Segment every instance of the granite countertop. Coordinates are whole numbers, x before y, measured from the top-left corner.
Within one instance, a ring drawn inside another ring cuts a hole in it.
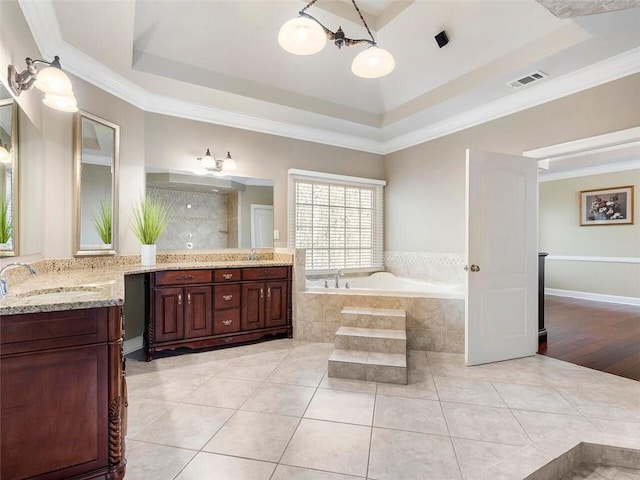
[[[0,316],[6,315],[68,310],[111,306],[124,304],[124,275],[171,270],[232,268],[278,266],[290,266],[292,262],[285,262],[278,260],[269,260],[247,261],[231,260],[229,261],[160,263],[152,267],[144,267],[140,265],[119,265],[97,268],[75,269],[35,274],[14,285],[9,285],[9,294],[0,300]]]

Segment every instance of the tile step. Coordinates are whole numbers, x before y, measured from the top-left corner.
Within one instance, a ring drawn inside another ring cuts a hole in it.
[[[406,330],[379,329],[355,327],[348,327],[342,326],[337,331],[335,335],[335,348],[341,350],[350,350],[389,353],[402,354],[406,354],[407,345]]]
[[[376,352],[356,351],[334,350],[329,359],[328,377],[370,381],[399,384],[407,384],[407,363],[405,354],[381,353]]]
[[[342,325],[352,327],[382,329],[401,330],[406,329],[406,311],[399,309],[386,309],[366,308],[346,307],[341,311],[342,317]]]

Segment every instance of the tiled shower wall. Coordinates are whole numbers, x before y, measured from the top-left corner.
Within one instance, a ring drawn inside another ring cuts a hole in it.
[[[397,276],[429,281],[453,283],[464,283],[464,267],[465,263],[464,254],[460,253],[436,253],[414,252],[403,252],[385,251],[385,270]]]
[[[167,227],[160,237],[157,244],[158,250],[165,250],[216,249],[228,247],[228,227],[227,198],[226,194],[218,192],[191,192],[149,187],[147,193],[164,201],[168,207],[169,213],[169,219]]]

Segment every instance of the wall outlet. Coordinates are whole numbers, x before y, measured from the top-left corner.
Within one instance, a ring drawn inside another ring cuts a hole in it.
[[[279,240],[280,238],[280,231],[278,230],[274,230],[273,235],[274,240]]]

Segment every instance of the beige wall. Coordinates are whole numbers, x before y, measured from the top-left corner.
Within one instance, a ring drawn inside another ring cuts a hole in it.
[[[540,250],[554,255],[600,257],[621,257],[640,258],[640,169],[626,171],[586,176],[539,183],[539,240]],[[546,267],[546,287],[557,289],[633,297],[640,297],[640,264],[601,263],[549,260]],[[579,191],[620,186],[633,185],[635,189],[635,223],[631,225],[579,226]]]
[[[514,154],[537,148],[633,127],[640,126],[640,73],[548,103],[385,156],[385,168],[387,184],[385,195],[385,249],[389,251],[428,252],[464,252],[465,178],[465,150],[468,148]]]

